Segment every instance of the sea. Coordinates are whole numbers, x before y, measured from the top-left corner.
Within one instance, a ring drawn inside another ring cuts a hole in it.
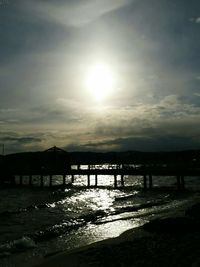
[[[200,181],[199,177],[185,177],[185,182],[186,190],[181,192],[177,192],[176,177],[153,177],[153,189],[144,191],[143,188],[143,177],[139,176],[124,176],[125,187],[121,188],[119,180],[119,187],[114,189],[114,178],[110,176],[98,175],[98,188],[93,187],[87,188],[87,176],[76,175],[75,180],[73,185],[71,185],[71,177],[66,177],[66,183],[69,185],[62,189],[63,176],[53,176],[53,187],[49,188],[48,184],[49,182],[48,177],[44,177],[44,188],[39,187],[39,177],[33,175],[33,188],[28,187],[28,176],[24,186],[6,187],[0,189],[0,267],[30,267],[35,265],[43,259],[62,251],[67,251],[109,238],[117,237],[125,231],[130,229],[139,227],[153,219],[162,217],[170,211],[177,210],[200,195]],[[95,177],[91,176],[91,185],[95,184]],[[16,176],[16,181],[19,185],[19,177]]]

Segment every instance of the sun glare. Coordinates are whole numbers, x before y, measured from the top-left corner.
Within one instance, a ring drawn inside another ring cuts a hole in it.
[[[90,93],[94,96],[97,101],[101,101],[107,97],[112,93],[114,85],[114,79],[113,74],[111,70],[108,65],[102,64],[96,64],[89,69],[88,72],[86,79],[86,85]]]

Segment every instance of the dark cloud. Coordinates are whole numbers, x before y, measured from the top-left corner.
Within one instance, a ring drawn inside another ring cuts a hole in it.
[[[30,150],[36,151],[41,149],[41,144],[44,139],[43,140],[44,135],[42,134],[37,135],[36,133],[27,135],[23,133],[12,132],[8,131],[9,132],[2,131],[0,134],[0,145],[4,145],[5,153],[7,154],[15,152],[20,152]]]
[[[163,135],[165,136],[149,137],[139,137],[121,138],[109,140],[101,142],[87,143],[83,145],[70,145],[66,147],[67,150],[72,151],[128,151],[132,150],[137,151],[168,151],[179,150],[196,149],[200,149],[200,141],[191,140],[191,138],[187,138],[179,136],[172,136],[174,135],[169,136]]]
[[[0,137],[0,142],[4,143],[5,142],[9,142],[9,143],[13,142],[21,144],[31,143],[40,142],[43,140],[39,138],[29,137],[12,137],[6,136],[4,137]]]

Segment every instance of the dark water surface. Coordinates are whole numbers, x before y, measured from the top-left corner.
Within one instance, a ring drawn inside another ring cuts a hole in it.
[[[176,209],[186,202],[197,195],[200,188],[200,183],[197,177],[190,178],[186,178],[186,187],[190,190],[180,194],[176,190],[175,177],[160,177],[154,178],[154,190],[145,192],[142,191],[142,177],[137,177],[133,179],[129,176],[125,177],[125,183],[126,187],[122,189],[113,189],[113,177],[99,177],[99,184],[105,187],[97,188],[86,188],[86,177],[77,176],[75,185],[71,188],[50,190],[49,188],[40,189],[39,187],[29,188],[5,188],[0,190],[0,266],[31,266],[44,256],[59,251],[78,247],[111,237],[115,237],[119,235],[124,231],[141,225],[155,217],[160,216],[170,210]],[[63,178],[58,176],[54,178],[54,184],[58,184]],[[38,182],[37,177],[35,177],[35,184]]]

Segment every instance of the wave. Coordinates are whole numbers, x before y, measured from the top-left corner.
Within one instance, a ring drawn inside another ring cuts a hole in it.
[[[75,218],[70,219],[62,222],[62,223],[51,226],[46,227],[35,232],[22,237],[20,239],[14,240],[4,244],[0,245],[0,257],[4,257],[8,256],[13,253],[18,253],[28,249],[35,248],[38,243],[50,240],[60,236],[85,225],[89,223],[96,224],[96,225],[111,222],[116,220],[115,215],[122,214],[128,212],[136,212],[142,209],[149,208],[166,204],[168,201],[163,201],[156,201],[148,202],[143,204],[135,205],[119,208],[114,211],[110,212],[109,213],[103,210],[98,210],[84,214],[75,219]],[[30,206],[30,210],[38,208],[47,208],[49,204],[35,206]]]
[[[150,208],[156,206],[160,206],[165,204],[169,202],[162,200],[158,200],[160,201],[150,201],[146,203],[134,205],[123,207],[116,210],[113,214],[117,214],[127,212],[132,212],[136,211],[136,212],[142,209]]]
[[[28,249],[31,249],[36,247],[36,244],[34,240],[29,237],[25,236],[22,237],[22,238],[8,242],[4,244],[0,245],[0,258],[8,256],[13,253],[22,252]]]
[[[7,216],[19,214],[25,212],[30,212],[34,210],[43,209],[52,207],[52,204],[47,203],[49,204],[43,203],[45,204],[33,205],[28,206],[25,208],[20,208],[16,210],[13,211],[9,210],[4,211],[0,213],[0,217],[7,217]]]
[[[73,220],[62,222],[61,224],[57,224],[46,228],[38,231],[34,233],[29,235],[35,242],[41,242],[49,240],[53,238],[59,237],[61,235],[65,234],[70,231],[76,229],[77,229],[85,224],[84,220],[76,219],[78,220]]]
[[[105,216],[106,216],[106,212],[105,212],[102,210],[96,210],[98,211],[88,213],[78,217],[79,218],[69,220],[67,221],[63,221],[62,223],[47,227],[46,228],[36,232],[33,234],[32,234],[28,236],[36,242],[39,242],[46,241],[59,236],[65,234],[70,231],[77,229],[82,226],[86,225],[88,223],[94,223],[99,219]]]

